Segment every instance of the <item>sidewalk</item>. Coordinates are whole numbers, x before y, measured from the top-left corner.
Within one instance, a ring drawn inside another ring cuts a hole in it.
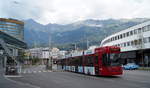
[[[22,83],[11,80],[9,78],[5,77],[4,78],[4,74],[3,71],[4,73],[3,69],[0,69],[0,88],[36,88],[34,86]]]
[[[150,71],[150,67],[139,67],[138,70],[141,70]]]

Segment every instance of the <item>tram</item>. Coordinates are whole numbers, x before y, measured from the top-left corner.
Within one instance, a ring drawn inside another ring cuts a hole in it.
[[[117,75],[121,75],[123,74],[123,70],[121,65],[120,52],[120,47],[114,46],[107,46],[103,47],[95,48],[94,53],[89,54],[85,54],[83,51],[83,54],[78,56],[74,56],[63,58],[57,61],[57,63],[58,67],[64,70],[74,72],[86,74],[93,75],[110,76]]]

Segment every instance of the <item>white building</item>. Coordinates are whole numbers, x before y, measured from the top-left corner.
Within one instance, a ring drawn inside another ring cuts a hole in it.
[[[27,53],[29,53],[30,58],[41,58],[42,52],[41,53],[42,49],[40,48],[31,48],[33,49],[28,49],[24,51]]]
[[[149,60],[141,59],[139,59],[143,57],[143,58],[147,57],[150,58],[150,50],[149,51],[150,47],[150,21],[146,22],[145,22],[129,28],[113,34],[107,37],[103,40],[102,39],[101,46],[112,46],[112,45],[121,47],[121,51],[124,52],[129,52],[129,51],[133,53],[131,54],[135,53],[136,57],[137,58],[133,58],[137,60],[134,61],[144,64],[145,63],[149,63],[150,65],[150,59]],[[142,52],[145,54],[140,54]],[[145,56],[140,56],[143,55]]]
[[[45,48],[42,48],[41,53],[42,53],[41,58],[46,59],[50,57],[50,51],[49,47]]]
[[[33,58],[46,59],[50,58],[50,57],[54,58],[58,58],[59,60],[60,56],[65,56],[66,51],[61,51],[57,48],[53,48],[51,49],[48,47],[44,48],[34,48],[26,50],[26,53],[29,53],[30,57]]]

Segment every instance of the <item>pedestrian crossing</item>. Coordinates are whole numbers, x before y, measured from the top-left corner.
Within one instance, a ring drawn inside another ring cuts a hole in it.
[[[36,73],[42,73],[49,72],[53,72],[50,70],[41,70],[37,71],[31,70],[25,70],[21,72],[21,74],[25,74]]]

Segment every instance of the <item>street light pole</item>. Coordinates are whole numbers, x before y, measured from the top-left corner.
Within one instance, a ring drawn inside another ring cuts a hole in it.
[[[87,37],[87,50],[89,46],[89,42]]]
[[[51,41],[50,32],[49,35],[49,57],[48,64],[48,68],[50,68],[51,71],[52,69],[52,60],[51,47]],[[49,66],[49,65],[50,65],[51,66]]]
[[[75,51],[77,47],[76,46],[76,42],[75,45]]]

